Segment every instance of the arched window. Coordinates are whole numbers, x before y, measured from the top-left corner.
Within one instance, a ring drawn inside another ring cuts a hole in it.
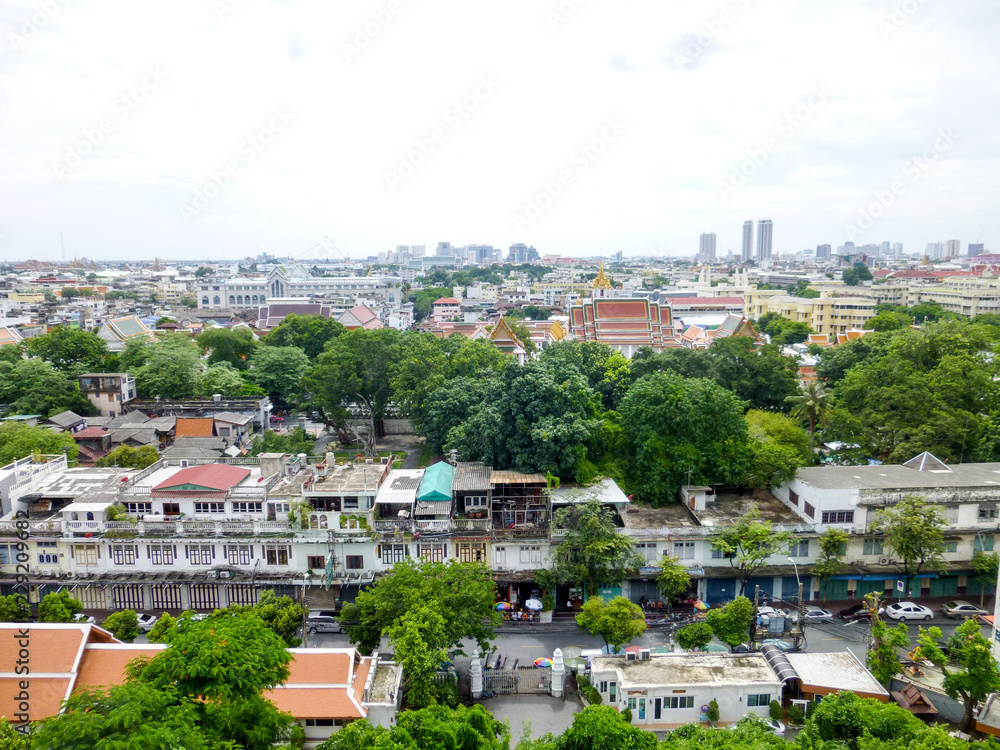
[[[319,529],[328,529],[328,518],[325,514],[320,516],[320,524]]]
[[[214,305],[218,307],[221,303],[220,298],[217,294],[215,297],[214,295]]]
[[[202,305],[204,306],[208,306],[209,304],[209,299],[206,295],[202,300]]]
[[[237,299],[237,304],[240,306],[244,305],[243,304],[243,296],[238,294]]]
[[[316,515],[310,515],[310,529],[318,529],[319,525],[318,516]]]
[[[93,512],[88,511],[86,514],[86,520],[88,521],[92,521],[94,520],[94,516]]]
[[[232,307],[236,304],[235,299],[235,295],[230,295],[229,299],[229,303]]]
[[[258,295],[253,295],[253,299],[252,300],[254,305],[258,304]]]

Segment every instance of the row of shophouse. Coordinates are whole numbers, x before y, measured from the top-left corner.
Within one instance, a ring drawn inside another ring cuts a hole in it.
[[[332,454],[318,464],[307,464],[304,456],[265,454],[259,457],[208,460],[167,458],[142,471],[67,466],[64,456],[30,457],[0,469],[0,591],[11,593],[19,562],[28,566],[32,601],[67,587],[90,609],[201,610],[254,602],[264,588],[306,599],[314,607],[354,598],[359,591],[404,559],[481,561],[492,569],[503,599],[518,602],[533,595],[535,571],[549,566],[563,533],[552,522],[559,508],[595,500],[607,506],[646,563],[620,585],[601,592],[657,601],[656,577],[665,556],[680,559],[693,577],[689,596],[715,604],[732,599],[741,589],[731,562],[711,547],[715,534],[753,508],[778,531],[790,531],[793,543],[755,572],[747,590],[790,601],[797,592],[797,572],[809,599],[852,599],[874,590],[898,598],[902,567],[873,528],[874,512],[912,494],[938,506],[948,525],[943,552],[945,569],[922,571],[913,584],[912,596],[975,596],[982,590],[969,564],[975,550],[994,550],[1000,500],[1000,464],[946,465],[926,454],[900,466],[810,467],[771,493],[729,494],[706,487],[683,487],[678,501],[663,508],[636,507],[610,478],[588,487],[550,487],[543,475],[494,470],[478,463],[438,463],[427,469],[399,470],[384,461],[337,463]],[[809,572],[819,553],[819,537],[830,527],[850,532],[842,570],[823,586]],[[583,593],[563,586],[556,594],[559,609],[581,605]]]

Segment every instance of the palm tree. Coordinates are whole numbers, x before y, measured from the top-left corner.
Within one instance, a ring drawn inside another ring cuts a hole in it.
[[[786,403],[793,405],[790,412],[792,416],[807,420],[809,424],[810,448],[812,447],[815,430],[817,423],[824,423],[831,410],[831,395],[819,380],[811,380],[802,385],[798,394],[785,398]]]

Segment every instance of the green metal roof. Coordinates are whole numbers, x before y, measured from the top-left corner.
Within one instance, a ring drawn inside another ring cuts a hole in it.
[[[452,485],[455,471],[454,467],[443,461],[433,465],[426,470],[416,496],[417,501],[430,502],[437,502],[452,501]]]

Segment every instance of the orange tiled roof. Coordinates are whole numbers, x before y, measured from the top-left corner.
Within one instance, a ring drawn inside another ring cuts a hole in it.
[[[214,418],[209,417],[207,418],[177,418],[175,430],[175,437],[213,437]]]

